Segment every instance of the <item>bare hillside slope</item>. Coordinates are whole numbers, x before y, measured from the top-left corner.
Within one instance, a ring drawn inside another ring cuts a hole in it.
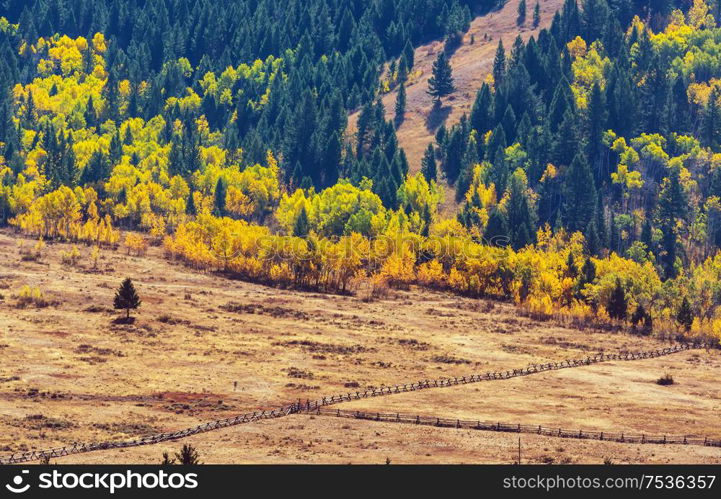
[[[527,19],[524,27],[517,26],[516,22],[519,0],[509,0],[502,8],[474,19],[460,46],[451,57],[456,92],[444,99],[441,112],[431,117],[432,98],[426,93],[433,63],[439,51],[443,50],[443,41],[439,40],[416,48],[415,53],[414,77],[406,87],[407,97],[406,113],[397,133],[400,145],[405,150],[411,172],[418,172],[425,148],[432,141],[439,126],[445,122],[447,126],[457,123],[464,113],[470,113],[475,96],[491,70],[499,38],[503,40],[504,45],[509,52],[515,38],[520,34],[524,40],[537,35],[541,28],[549,27],[555,13],[562,5],[562,0],[540,0],[541,22],[538,29],[532,29],[532,14],[535,1],[529,1]],[[388,113],[394,109],[397,93],[396,89],[382,97]],[[453,197],[451,189],[446,189],[445,212],[453,208]],[[349,132],[354,133],[358,112],[350,117]],[[472,36],[475,43],[470,44]]]

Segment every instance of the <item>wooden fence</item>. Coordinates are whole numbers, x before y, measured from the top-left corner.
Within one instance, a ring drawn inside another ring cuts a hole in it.
[[[461,385],[486,381],[501,380],[530,375],[549,371],[586,366],[609,361],[628,361],[655,358],[693,349],[708,348],[705,343],[685,343],[662,349],[642,352],[626,352],[609,354],[601,353],[582,359],[572,359],[559,362],[552,362],[541,364],[533,364],[523,368],[504,371],[487,372],[483,374],[476,374],[468,376],[427,380],[369,389],[326,397],[314,401],[298,402],[298,411],[313,411],[320,407],[366,398],[402,393],[426,389]]]
[[[609,354],[601,353],[581,359],[575,359],[531,365],[523,368],[504,371],[489,372],[467,376],[429,380],[387,386],[325,397],[314,401],[300,401],[275,409],[244,414],[230,418],[216,420],[173,432],[166,432],[124,441],[113,441],[94,443],[74,443],[63,447],[14,453],[0,459],[0,465],[36,461],[101,450],[135,447],[180,439],[197,434],[261,420],[283,417],[296,413],[317,413],[321,408],[349,401],[427,389],[454,386],[485,381],[501,380],[530,375],[555,370],[585,366],[610,361],[626,361],[655,358],[693,349],[710,348],[706,343],[684,343],[661,349],[636,353],[628,352]]]
[[[494,422],[475,420],[464,420],[431,416],[410,415],[397,413],[389,413],[354,411],[318,408],[310,414],[383,422],[410,424],[450,428],[502,432],[525,433],[564,438],[586,439],[624,443],[645,444],[673,444],[721,447],[721,439],[715,439],[690,435],[682,436],[634,434],[630,433],[581,430],[572,430],[548,427],[537,425]]]

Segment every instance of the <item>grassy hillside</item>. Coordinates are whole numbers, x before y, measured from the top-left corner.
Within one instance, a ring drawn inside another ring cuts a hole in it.
[[[596,352],[641,351],[665,346],[657,340],[589,329],[579,330],[520,317],[512,306],[421,290],[399,291],[379,300],[280,290],[216,277],[168,264],[155,248],[145,258],[104,250],[95,269],[90,263],[62,264],[60,254],[71,246],[48,244],[40,261],[19,261],[18,240],[5,233],[0,234],[2,345],[3,364],[0,368],[3,454],[82,441],[117,440],[183,428],[202,422],[303,400],[385,385],[522,367],[529,364],[585,357]],[[721,365],[720,352],[693,351],[653,360],[602,364],[514,379],[390,396],[343,404],[340,408],[552,425],[583,429],[721,437],[714,417],[721,397],[715,375]],[[451,430],[422,429],[300,416],[273,422],[265,422],[193,437],[206,462],[380,462],[387,456],[398,462],[429,462],[510,462],[509,436],[456,434]],[[721,450],[559,441],[524,436],[530,461],[601,462],[604,457],[633,462],[708,461],[721,458]],[[131,274],[143,302],[132,324],[116,323],[120,313],[112,310],[112,296],[122,277]],[[58,462],[155,462],[176,443],[141,449],[75,456]],[[17,290],[24,284],[40,288],[47,306],[18,308]],[[676,382],[673,386],[658,386],[655,381],[668,372]],[[404,450],[395,444],[409,437],[414,444]]]

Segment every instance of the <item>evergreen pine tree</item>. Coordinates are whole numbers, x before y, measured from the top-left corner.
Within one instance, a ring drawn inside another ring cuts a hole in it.
[[[527,7],[526,0],[520,0],[517,11],[517,15],[516,24],[519,26],[524,26],[527,14]]]
[[[635,327],[644,319],[646,313],[644,308],[642,304],[638,304],[637,308],[631,316],[630,320],[631,324]]]
[[[403,122],[406,105],[406,92],[405,85],[401,82],[398,92],[395,104],[395,121],[398,125]]]
[[[593,283],[596,278],[596,266],[590,257],[587,257],[581,270],[584,284],[588,284]]]
[[[627,310],[628,304],[624,289],[619,278],[617,278],[615,287],[610,296],[608,306],[608,313],[611,318],[619,320],[625,320],[627,316]]]
[[[141,301],[130,278],[126,278],[122,283],[116,292],[114,299],[114,309],[126,309],[126,319],[130,318],[130,309],[136,309],[141,305]]]
[[[486,133],[491,125],[491,107],[492,101],[490,89],[487,83],[484,83],[476,95],[469,119],[471,129],[475,130],[481,135]]]
[[[539,0],[537,0],[534,8],[533,15],[533,27],[537,29],[540,24],[540,4]]]
[[[512,247],[517,250],[535,242],[535,232],[536,216],[527,194],[527,188],[525,174],[519,169],[510,177],[508,191],[507,217]]]
[[[683,299],[677,315],[677,320],[680,325],[684,327],[685,331],[690,331],[694,319],[692,310],[689,302],[687,297],[684,297]]]
[[[596,192],[593,177],[583,154],[579,153],[571,164],[566,175],[564,186],[563,218],[565,227],[571,232],[582,231],[586,230],[590,222],[594,217],[596,205]]]
[[[660,227],[663,235],[662,240],[663,252],[660,256],[660,260],[663,265],[667,279],[676,276],[677,244],[677,220],[686,220],[688,213],[688,202],[686,194],[680,181],[680,172],[674,167],[665,181],[658,199],[658,216],[660,220]]]
[[[596,220],[591,220],[584,234],[586,239],[586,243],[589,254],[594,255],[598,255],[602,248],[601,240],[598,234]]]
[[[428,82],[428,88],[427,93],[433,97],[436,105],[440,103],[441,98],[453,92],[455,88],[453,84],[452,69],[444,51],[440,51],[432,67],[432,75]]]
[[[433,146],[430,142],[424,154],[421,164],[421,171],[424,176],[429,183],[432,180],[437,180],[437,166],[435,156],[435,151]]]
[[[184,444],[180,452],[175,454],[175,460],[181,465],[198,465],[202,464],[199,458],[199,454],[195,448],[190,444]]]
[[[647,335],[651,333],[652,327],[652,320],[651,316],[645,309],[642,304],[638,304],[638,305],[631,317],[631,322],[635,331],[640,323],[643,325],[642,334]]]
[[[582,19],[583,31],[583,37],[589,44],[594,41],[600,38],[608,27],[609,23],[608,19],[609,13],[609,9],[606,0],[584,0],[583,5]]]
[[[588,157],[596,180],[599,185],[606,180],[605,172],[602,171],[602,162],[604,146],[603,141],[603,135],[605,131],[606,115],[606,107],[603,93],[597,81],[592,88],[591,95],[588,107],[588,126],[587,157]]]
[[[505,48],[504,50],[502,39],[500,39],[498,45],[497,50],[494,58],[492,74],[493,74],[494,85],[495,89],[499,88],[502,82],[506,69],[506,63]]]
[[[215,187],[214,196],[214,214],[219,217],[224,216],[226,211],[226,201],[227,189],[226,184],[223,177],[219,177]]]
[[[579,142],[577,125],[574,113],[568,108],[563,116],[554,144],[553,151],[555,162],[560,165],[567,165],[571,163],[577,155],[579,148]]]
[[[97,122],[97,115],[92,97],[91,95],[88,99],[84,116],[87,127],[91,128],[96,126]]]
[[[414,50],[409,38],[409,40],[407,40],[403,50],[402,58],[405,63],[409,72],[413,68],[414,64]]]
[[[192,216],[198,215],[197,214],[197,210],[195,204],[194,197],[194,193],[192,189],[191,190],[186,201],[186,214]]]
[[[309,226],[309,222],[307,212],[305,206],[302,206],[301,210],[295,222],[293,230],[293,235],[297,237],[306,237],[308,234],[310,229]]]
[[[510,242],[508,218],[503,210],[496,205],[492,211],[488,220],[484,234],[484,244],[500,246],[506,246]]]

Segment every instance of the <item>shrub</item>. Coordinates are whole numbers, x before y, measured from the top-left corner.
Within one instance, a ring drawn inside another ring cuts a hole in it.
[[[668,373],[663,376],[659,378],[656,382],[659,385],[665,386],[672,385],[674,384],[674,380],[672,376]]]
[[[370,295],[371,299],[384,299],[388,297],[390,289],[390,286],[388,281],[384,276],[374,275],[371,279],[371,286],[372,286]]]
[[[33,247],[32,249],[25,248],[22,240],[19,245],[19,250],[20,256],[22,261],[40,261],[42,257],[42,253],[45,246],[45,244],[42,238],[40,238]]]
[[[61,259],[62,263],[73,266],[77,265],[77,264],[80,259],[80,252],[77,246],[73,245],[70,251],[61,251]]]
[[[418,282],[423,285],[434,288],[444,288],[446,276],[443,270],[442,264],[437,260],[431,260],[420,265],[418,271]]]
[[[128,233],[125,238],[124,245],[127,248],[129,256],[133,251],[136,256],[141,256],[145,254],[148,248],[148,241],[141,235],[133,233]]]
[[[96,245],[91,251],[90,256],[91,261],[94,269],[98,267],[98,262],[100,255],[100,247]]]
[[[50,304],[46,301],[42,292],[38,287],[32,287],[28,285],[24,285],[16,295],[17,301],[17,308],[25,308],[29,306],[34,306],[38,308],[45,307]]]

